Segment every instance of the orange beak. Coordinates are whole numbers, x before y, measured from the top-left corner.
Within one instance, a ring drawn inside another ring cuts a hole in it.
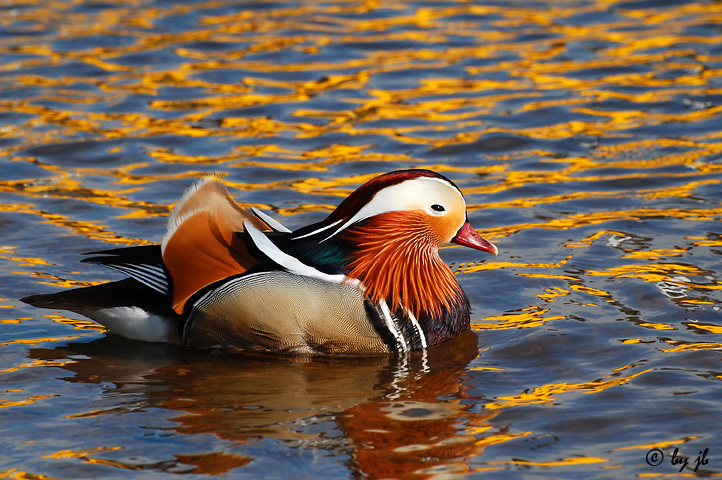
[[[458,244],[479,250],[485,251],[493,255],[498,255],[498,248],[493,244],[484,239],[476,233],[476,232],[467,220],[451,241]]]

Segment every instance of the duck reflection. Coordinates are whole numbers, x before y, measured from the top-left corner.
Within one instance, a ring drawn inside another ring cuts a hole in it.
[[[238,445],[264,438],[282,439],[289,447],[317,448],[350,455],[350,468],[358,475],[373,478],[399,476],[413,472],[430,479],[441,468],[464,468],[463,458],[480,453],[476,438],[464,429],[476,429],[487,420],[470,413],[465,397],[464,376],[468,365],[478,354],[476,334],[467,332],[435,348],[402,356],[331,357],[289,357],[250,355],[221,355],[141,343],[110,336],[88,343],[72,344],[54,349],[33,349],[30,356],[37,359],[74,359],[62,367],[75,373],[65,381],[107,385],[107,391],[141,393],[140,405],[144,408],[161,408],[178,413],[166,418],[178,424],[173,428],[180,434],[210,433]],[[177,457],[183,464],[196,466],[195,472],[217,474],[241,467],[252,459],[216,452],[205,455]],[[116,411],[123,406],[111,405],[108,410]]]

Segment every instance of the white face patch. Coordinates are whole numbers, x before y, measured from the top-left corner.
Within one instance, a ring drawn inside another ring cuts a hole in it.
[[[363,207],[350,219],[344,223],[323,241],[332,237],[347,227],[365,219],[384,213],[396,211],[415,211],[422,210],[435,217],[441,217],[453,212],[465,212],[465,203],[462,195],[456,188],[443,179],[432,177],[417,177],[382,189]]]

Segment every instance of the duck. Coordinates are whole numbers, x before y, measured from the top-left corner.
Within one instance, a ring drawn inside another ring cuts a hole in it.
[[[498,247],[481,237],[469,223],[464,195],[452,181],[437,172],[424,169],[406,169],[382,174],[359,186],[322,221],[291,231],[260,209],[240,207],[218,175],[205,176],[186,190],[171,212],[161,243],[90,252],[83,262],[99,264],[123,273],[127,278],[98,285],[27,297],[21,300],[37,307],[74,311],[104,326],[111,333],[135,340],[170,343],[195,348],[268,353],[365,355],[424,350],[449,340],[470,328],[471,303],[448,266],[440,257],[439,248],[451,242],[496,256]]]

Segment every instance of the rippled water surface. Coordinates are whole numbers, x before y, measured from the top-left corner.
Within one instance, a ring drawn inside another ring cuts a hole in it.
[[[0,9],[0,478],[39,479],[207,477],[260,478],[622,478],[722,474],[722,354],[722,2],[579,0],[539,2],[364,2],[100,1],[6,0]],[[321,219],[359,184],[385,171],[411,167],[431,168],[446,174],[466,193],[470,222],[501,249],[497,258],[450,246],[441,252],[471,299],[473,331],[420,356],[356,359],[309,359],[215,355],[123,340],[75,314],[31,308],[18,298],[121,278],[102,267],[78,263],[83,252],[161,240],[167,214],[185,187],[207,172],[220,172],[241,204],[265,209],[293,229]]]

